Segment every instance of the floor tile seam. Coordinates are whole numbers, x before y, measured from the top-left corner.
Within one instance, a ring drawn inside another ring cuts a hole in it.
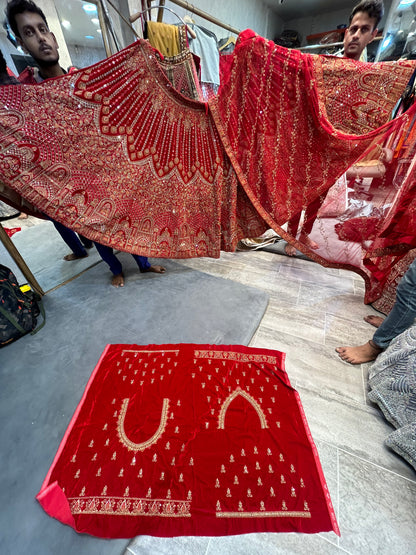
[[[336,544],[332,542],[327,538],[326,538],[323,536],[319,535],[320,538],[326,541],[336,548],[340,551],[349,555],[352,555],[352,553],[342,547],[341,548],[340,541],[342,539],[337,536],[337,542]]]
[[[366,391],[367,391],[367,387],[365,374],[365,370],[363,367],[363,365],[360,365],[361,369],[362,384],[363,392],[363,396],[364,402],[367,406],[368,405]]]
[[[204,555],[208,555],[212,540],[212,537],[210,537],[205,550]]]
[[[325,541],[331,545],[332,546],[345,553],[351,553],[344,549],[339,545],[340,539],[337,535],[336,540],[335,542],[330,539],[319,533],[318,536],[320,539]]]
[[[279,275],[286,277],[286,279],[291,278],[295,278],[311,286],[316,286],[318,280],[320,288],[321,287],[340,289],[342,282],[344,293],[354,291],[354,286],[352,282],[347,278],[340,278],[340,276],[331,275],[323,275],[319,272],[314,272],[313,275],[307,274],[304,270],[300,270],[297,274],[294,270],[290,273],[293,275],[284,274],[283,272],[279,272]],[[332,287],[332,283],[337,284]],[[347,290],[347,285],[349,287]]]
[[[339,451],[368,464],[388,473],[393,475],[399,478],[416,485],[416,477],[413,479],[411,479],[381,465],[367,459],[347,450],[333,444],[325,442]],[[398,454],[397,457],[401,459]]]
[[[372,406],[354,399],[345,397],[340,394],[333,392],[329,392],[329,390],[322,390],[322,386],[318,389],[314,389],[310,387],[306,386],[301,382],[299,382],[299,386],[309,394],[313,396],[317,396],[326,401],[333,401],[338,402],[345,406],[349,408],[352,407],[359,409],[365,409],[365,412],[368,414],[378,418],[381,417],[380,410]],[[385,421],[384,417],[381,421]]]

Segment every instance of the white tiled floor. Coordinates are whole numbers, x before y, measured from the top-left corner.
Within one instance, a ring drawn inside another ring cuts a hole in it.
[[[337,345],[360,344],[372,337],[373,328],[363,321],[363,315],[376,312],[363,304],[364,281],[354,273],[321,267],[311,262],[265,252],[223,253],[219,260],[197,259],[180,262],[192,268],[266,290],[270,297],[268,308],[250,346],[281,350],[286,353],[286,369],[292,384],[299,392],[312,434],[316,443],[341,530],[341,539],[332,533],[309,536],[293,534],[255,534],[222,538],[181,537],[168,539],[140,536],[131,543],[124,555],[216,555],[220,554],[249,555],[353,553],[358,554],[416,554],[416,533],[413,521],[416,507],[416,474],[410,466],[383,445],[383,441],[392,428],[384,419],[379,410],[367,400],[367,381],[368,365],[350,366],[339,359],[334,350]],[[7,222],[7,227],[33,225],[30,220]]]
[[[311,536],[292,534],[257,534],[220,538],[199,538],[185,537],[164,539],[140,536],[131,543],[125,555],[163,554],[176,555],[206,555],[229,554],[238,555],[306,553],[416,554],[416,533],[413,523],[416,505],[416,474],[411,467],[383,446],[384,439],[392,429],[375,406],[367,401],[367,365],[353,367],[341,361],[334,350],[337,345],[360,344],[371,338],[373,329],[362,320],[364,315],[376,312],[363,304],[363,281],[358,275],[347,271],[323,268],[313,262],[257,251],[231,254],[225,252],[219,260],[200,259],[181,262],[192,268],[263,289],[270,294],[269,306],[250,346],[281,350],[287,354],[286,369],[292,384],[299,391],[313,437],[317,446],[341,531],[341,539],[332,533]]]

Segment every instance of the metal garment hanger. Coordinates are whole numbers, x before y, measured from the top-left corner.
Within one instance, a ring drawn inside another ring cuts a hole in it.
[[[193,29],[191,29],[177,13],[173,10],[163,5],[154,5],[156,6],[149,7],[129,17],[130,22],[133,23],[145,13],[154,9],[164,9],[169,11],[175,15],[182,23],[186,28],[192,38],[196,38],[196,34]]]

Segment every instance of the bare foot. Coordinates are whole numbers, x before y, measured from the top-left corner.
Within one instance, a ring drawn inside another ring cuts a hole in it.
[[[295,256],[297,251],[297,250],[293,245],[287,244],[286,244],[284,248],[285,252],[288,256]]]
[[[121,272],[120,274],[114,275],[113,276],[111,280],[111,285],[115,287],[124,287],[124,276]]]
[[[21,212],[19,216],[18,215],[18,219],[27,219],[28,217],[29,216],[25,213]]]
[[[308,235],[301,233],[299,240],[311,249],[315,250],[318,249],[319,249],[319,245],[308,236]]]
[[[364,321],[365,321],[370,324],[377,328],[383,323],[384,319],[384,318],[377,316],[373,315],[369,315],[365,317],[364,316]]]
[[[360,346],[352,347],[339,347],[335,349],[341,359],[351,364],[360,364],[368,362],[375,360],[382,350],[378,347],[375,344],[371,339],[365,344]]]
[[[73,253],[69,253],[71,254],[65,255],[63,259],[66,261],[71,261],[87,257],[88,255],[88,253],[85,254],[80,256]]]
[[[143,270],[142,273],[152,272],[162,274],[166,272],[166,270],[163,266],[159,265],[152,265],[147,269]]]

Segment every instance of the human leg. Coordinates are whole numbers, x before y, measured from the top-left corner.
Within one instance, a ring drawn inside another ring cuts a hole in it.
[[[365,317],[364,316],[364,321],[365,321],[370,324],[377,328],[381,325],[384,320],[384,318],[377,316],[373,315],[369,315]]]
[[[124,277],[122,271],[122,266],[120,262],[114,253],[112,248],[101,244],[94,241],[95,246],[101,257],[104,262],[108,265],[110,270],[113,275],[111,283],[114,287],[124,287]]]
[[[386,349],[390,343],[392,339],[410,327],[413,323],[416,317],[416,258],[409,267],[407,271],[402,278],[397,288],[396,295],[396,300],[390,313],[374,333],[373,340],[376,345],[382,349]]]
[[[351,347],[340,347],[336,348],[338,355],[344,360],[352,364],[359,364],[372,361],[376,359],[379,353],[386,349],[394,338],[412,325],[416,316],[416,260],[414,260],[401,280],[397,289],[395,303],[387,318],[382,321],[373,336],[373,339],[363,345]]]
[[[54,226],[64,241],[67,245],[72,251],[72,253],[65,256],[63,259],[69,261],[89,256],[84,247],[78,237],[76,233],[62,224],[50,218]]]
[[[89,249],[93,247],[94,245],[93,241],[92,241],[89,239],[80,234],[78,234],[80,240],[85,249]]]
[[[142,256],[138,255],[132,255],[138,266],[139,266],[140,272],[144,273],[149,272],[161,273],[165,273],[166,269],[162,266],[158,265],[151,265],[147,257]]]

